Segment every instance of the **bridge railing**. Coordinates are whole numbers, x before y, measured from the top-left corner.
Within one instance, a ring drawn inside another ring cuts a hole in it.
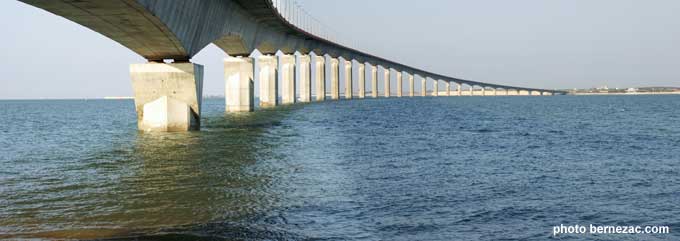
[[[355,49],[358,49],[358,42],[354,39],[339,34],[339,32],[328,26],[323,23],[303,9],[295,0],[272,0],[273,5],[275,8],[284,19],[286,21],[304,31],[317,37]]]

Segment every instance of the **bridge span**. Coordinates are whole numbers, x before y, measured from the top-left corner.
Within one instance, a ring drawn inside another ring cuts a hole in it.
[[[552,90],[501,85],[449,77],[392,61],[358,50],[355,43],[346,39],[303,10],[293,0],[19,0],[70,20],[108,37],[147,59],[149,63],[131,64],[130,69],[139,129],[146,131],[175,131],[198,130],[200,125],[203,73],[203,66],[189,61],[202,49],[212,42],[230,56],[224,60],[226,112],[247,112],[255,110],[255,89],[259,91],[260,106],[264,108],[300,102],[364,98],[368,97],[437,96],[555,95],[565,93]],[[415,92],[416,82],[422,87],[420,93]],[[383,91],[379,94],[378,82],[383,83]],[[405,82],[408,90],[402,90]],[[340,81],[345,85],[342,91]]]

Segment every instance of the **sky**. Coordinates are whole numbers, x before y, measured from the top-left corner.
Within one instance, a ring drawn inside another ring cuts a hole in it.
[[[680,86],[680,13],[680,1],[672,0],[512,0],[421,0],[417,1],[395,0],[346,0],[342,1],[322,0],[299,0],[300,5],[322,22],[357,41],[361,50],[419,68],[459,78],[499,84],[551,89],[587,88],[604,86],[622,88],[648,86]],[[12,1],[0,1],[0,43],[4,57],[0,59],[0,99],[71,98],[98,98],[108,96],[132,96],[129,73],[129,64],[146,62],[143,58],[117,43],[91,30],[52,14],[20,2]],[[227,55],[214,45],[209,45],[191,60],[205,66],[204,95],[224,95],[223,58]]]

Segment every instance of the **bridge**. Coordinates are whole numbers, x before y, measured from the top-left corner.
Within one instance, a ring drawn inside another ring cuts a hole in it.
[[[108,37],[147,59],[149,63],[131,64],[130,69],[139,129],[145,131],[184,131],[200,129],[200,121],[203,75],[203,66],[190,61],[199,51],[212,42],[230,56],[224,60],[226,112],[249,112],[255,110],[255,88],[259,93],[259,106],[263,108],[316,101],[388,97],[443,96],[552,95],[565,93],[560,91],[502,85],[455,78],[398,63],[358,50],[354,41],[346,39],[303,10],[292,0],[19,0],[25,3],[63,17]],[[420,94],[415,92],[415,85],[418,81],[421,88]],[[380,94],[379,81],[383,87]],[[342,91],[340,80],[344,85]]]

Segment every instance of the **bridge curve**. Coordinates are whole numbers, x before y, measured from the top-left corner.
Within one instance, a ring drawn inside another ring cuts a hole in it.
[[[177,129],[194,128],[200,125],[200,100],[202,89],[202,66],[189,63],[190,59],[212,42],[231,56],[245,57],[235,62],[225,61],[225,75],[228,89],[246,89],[247,78],[233,79],[234,85],[230,87],[227,69],[235,73],[250,73],[250,78],[260,79],[261,87],[260,96],[271,95],[269,102],[278,105],[278,85],[282,84],[282,102],[295,102],[296,81],[307,81],[300,95],[307,99],[311,98],[310,78],[319,80],[318,73],[325,72],[326,78],[334,78],[331,89],[332,99],[339,99],[339,79],[344,79],[349,92],[346,97],[352,98],[352,82],[355,78],[364,81],[372,70],[373,92],[377,92],[376,72],[379,66],[384,73],[385,85],[388,90],[385,96],[389,97],[390,73],[395,73],[400,97],[402,78],[408,76],[413,97],[413,80],[417,75],[421,78],[424,89],[429,79],[434,80],[434,95],[438,94],[438,83],[443,80],[449,93],[449,83],[458,84],[458,95],[461,95],[460,85],[470,85],[470,96],[475,86],[482,87],[482,96],[487,88],[505,90],[507,96],[511,90],[543,94],[565,94],[560,91],[512,86],[462,79],[439,74],[403,64],[364,52],[339,39],[337,34],[324,27],[290,0],[59,0],[18,0],[70,20],[108,37],[147,59],[151,63],[160,63],[152,66],[132,65],[131,72],[136,96],[146,96],[135,99],[141,129],[143,120],[149,116],[142,113],[154,112],[142,110],[152,101],[160,101],[161,94],[171,96],[153,105],[166,110],[174,105],[189,106],[186,123]],[[229,98],[236,95],[234,110],[252,110],[252,103],[240,104],[240,96],[253,94],[235,91],[224,94]],[[167,87],[167,78],[177,78],[173,87],[194,88],[190,91],[178,91]],[[160,66],[166,59],[173,59],[175,64],[171,66]],[[356,68],[365,71],[366,75],[350,73]],[[171,122],[167,118],[186,118],[181,116],[164,116],[164,122]],[[311,71],[311,76],[300,79],[304,75],[301,71]],[[319,69],[318,62],[325,62],[325,71]],[[148,91],[157,87],[163,90]],[[363,91],[365,84],[358,87]],[[290,84],[286,79],[294,79]],[[183,100],[175,103],[173,99]],[[272,76],[264,76],[265,72]]]

